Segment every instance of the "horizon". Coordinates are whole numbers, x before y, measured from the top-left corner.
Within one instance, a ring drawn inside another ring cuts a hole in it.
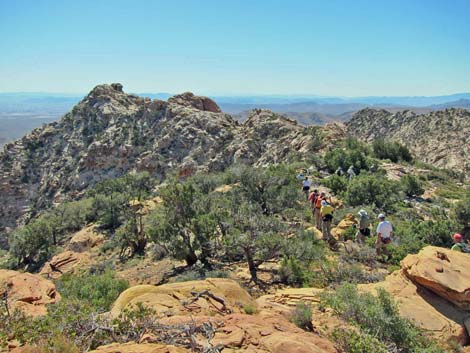
[[[0,52],[0,92],[61,92],[68,94],[87,92],[99,82],[122,82],[129,92],[151,92],[158,86],[160,92],[181,92],[190,91],[209,96],[290,95],[319,95],[331,97],[380,97],[405,96],[426,97],[448,95],[452,92],[470,92],[470,25],[466,15],[470,12],[470,2],[465,0],[442,1],[400,0],[377,3],[370,0],[351,1],[339,0],[326,2],[298,0],[286,4],[260,1],[253,4],[247,1],[220,4],[214,0],[207,0],[201,3],[140,0],[132,3],[122,0],[112,1],[42,1],[23,0],[12,2],[0,1]]]

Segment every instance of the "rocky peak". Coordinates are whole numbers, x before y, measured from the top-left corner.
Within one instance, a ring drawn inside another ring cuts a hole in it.
[[[363,140],[371,142],[377,138],[397,141],[407,146],[418,159],[441,168],[455,169],[461,171],[470,171],[470,166],[468,160],[470,153],[470,145],[463,143],[470,133],[470,111],[464,109],[454,108],[422,114],[417,114],[410,111],[404,111],[393,113],[387,111],[367,108],[357,112],[347,124],[348,133]]]
[[[199,110],[203,111],[207,111],[217,113],[221,112],[220,108],[215,101],[207,97],[201,96],[197,96],[190,92],[187,92],[174,96],[168,99],[169,103],[177,104],[179,105],[192,107]]]

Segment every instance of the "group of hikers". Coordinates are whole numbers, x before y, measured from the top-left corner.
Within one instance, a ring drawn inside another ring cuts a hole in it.
[[[322,239],[326,241],[331,245],[335,245],[336,241],[331,234],[331,227],[333,219],[333,214],[335,209],[332,205],[332,201],[331,196],[327,196],[325,192],[315,189],[311,192],[312,183],[308,176],[304,176],[302,183],[302,190],[311,207],[315,222],[316,228],[322,232]],[[385,214],[380,213],[378,217],[379,224],[377,225],[375,246],[377,255],[388,255],[387,246],[392,243],[393,231],[393,227],[390,221],[386,220]],[[365,238],[371,236],[371,231],[370,227],[371,221],[369,216],[365,209],[361,209],[358,213],[357,231],[355,237],[355,241],[361,245],[365,245]],[[450,249],[461,252],[470,253],[470,246],[468,246],[461,234],[457,233],[453,235],[454,246]]]

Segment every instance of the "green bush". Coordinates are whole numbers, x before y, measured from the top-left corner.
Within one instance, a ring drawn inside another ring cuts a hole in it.
[[[99,275],[85,274],[80,276],[69,275],[67,274],[61,277],[57,284],[58,291],[60,292],[64,300],[75,300],[85,302],[97,311],[105,311],[109,310],[112,304],[117,299],[118,295],[129,287],[128,282],[122,279],[116,279],[111,271],[108,271]]]
[[[427,337],[410,321],[400,316],[396,304],[387,292],[382,289],[377,290],[377,296],[367,293],[359,293],[354,285],[346,284],[338,288],[333,292],[326,292],[322,295],[321,304],[324,307],[330,307],[336,315],[340,316],[345,320],[359,327],[363,333],[376,337],[379,341],[394,345],[397,351],[409,353],[428,352],[442,352],[431,339]]]
[[[401,178],[400,183],[403,190],[406,194],[407,196],[411,197],[415,196],[419,196],[424,193],[424,189],[420,180],[416,177],[412,175],[408,174],[406,174]]]
[[[449,219],[439,219],[437,220],[413,220],[398,222],[394,223],[394,230],[395,236],[398,241],[394,246],[389,247],[391,258],[390,262],[393,264],[398,264],[406,255],[419,252],[424,246],[429,245],[444,247],[450,247],[452,244],[452,240],[451,235],[458,229],[458,225],[455,220]]]
[[[401,161],[412,162],[412,157],[410,152],[407,147],[397,142],[391,142],[378,139],[373,142],[373,152],[375,157],[381,159],[388,159],[395,163]]]
[[[367,333],[363,332],[358,332],[353,329],[342,328],[344,329],[335,329],[333,332],[332,337],[336,344],[340,347],[343,352],[350,353],[388,353],[389,351],[384,343],[380,342],[377,338]]]
[[[329,177],[324,179],[323,179],[321,183],[325,186],[329,188],[334,194],[339,195],[346,191],[347,189],[348,184],[347,179],[343,176],[339,176],[335,174],[334,174]]]
[[[397,182],[391,181],[382,176],[374,175],[359,175],[351,180],[348,184],[348,188],[346,194],[346,201],[350,206],[373,205],[380,210],[387,211],[391,211],[401,199],[399,184]]]
[[[453,209],[454,214],[458,222],[464,227],[468,227],[470,224],[470,191],[467,191],[465,195],[462,200],[456,203]]]
[[[293,286],[302,286],[308,283],[308,271],[296,258],[292,257],[288,257],[283,259],[281,263],[281,267],[279,271],[280,278],[283,283]]]
[[[247,304],[243,306],[243,311],[244,309],[245,314],[250,315],[252,315],[256,313],[257,311],[256,307],[250,304]]]
[[[290,317],[290,321],[300,328],[307,331],[313,331],[312,316],[312,309],[310,304],[302,302],[299,302],[295,308],[292,312]]]

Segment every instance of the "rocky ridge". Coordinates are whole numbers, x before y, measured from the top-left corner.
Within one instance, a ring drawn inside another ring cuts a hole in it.
[[[171,170],[187,176],[198,170],[216,171],[237,163],[243,163],[259,166],[286,161],[296,155],[301,157],[313,152],[314,138],[308,130],[294,121],[266,110],[254,110],[245,123],[241,124],[228,115],[221,112],[216,103],[208,98],[186,93],[171,98],[166,101],[154,100],[124,93],[120,84],[98,85],[78,104],[58,121],[34,130],[20,140],[6,145],[0,155],[0,232],[7,227],[15,227],[21,216],[28,217],[31,212],[79,195],[88,187],[104,179],[115,177],[134,171],[147,171],[157,177],[163,178]],[[333,130],[344,135],[344,129],[338,125]]]
[[[452,108],[423,114],[417,114],[411,111],[404,111],[393,113],[386,110],[368,108],[358,111],[347,124],[347,129],[350,134],[363,140],[371,142],[375,139],[383,139],[394,140],[406,145],[419,160],[441,168],[453,169],[459,171],[470,171],[470,165],[468,161],[470,154],[470,146],[466,141],[470,131],[470,110]]]

